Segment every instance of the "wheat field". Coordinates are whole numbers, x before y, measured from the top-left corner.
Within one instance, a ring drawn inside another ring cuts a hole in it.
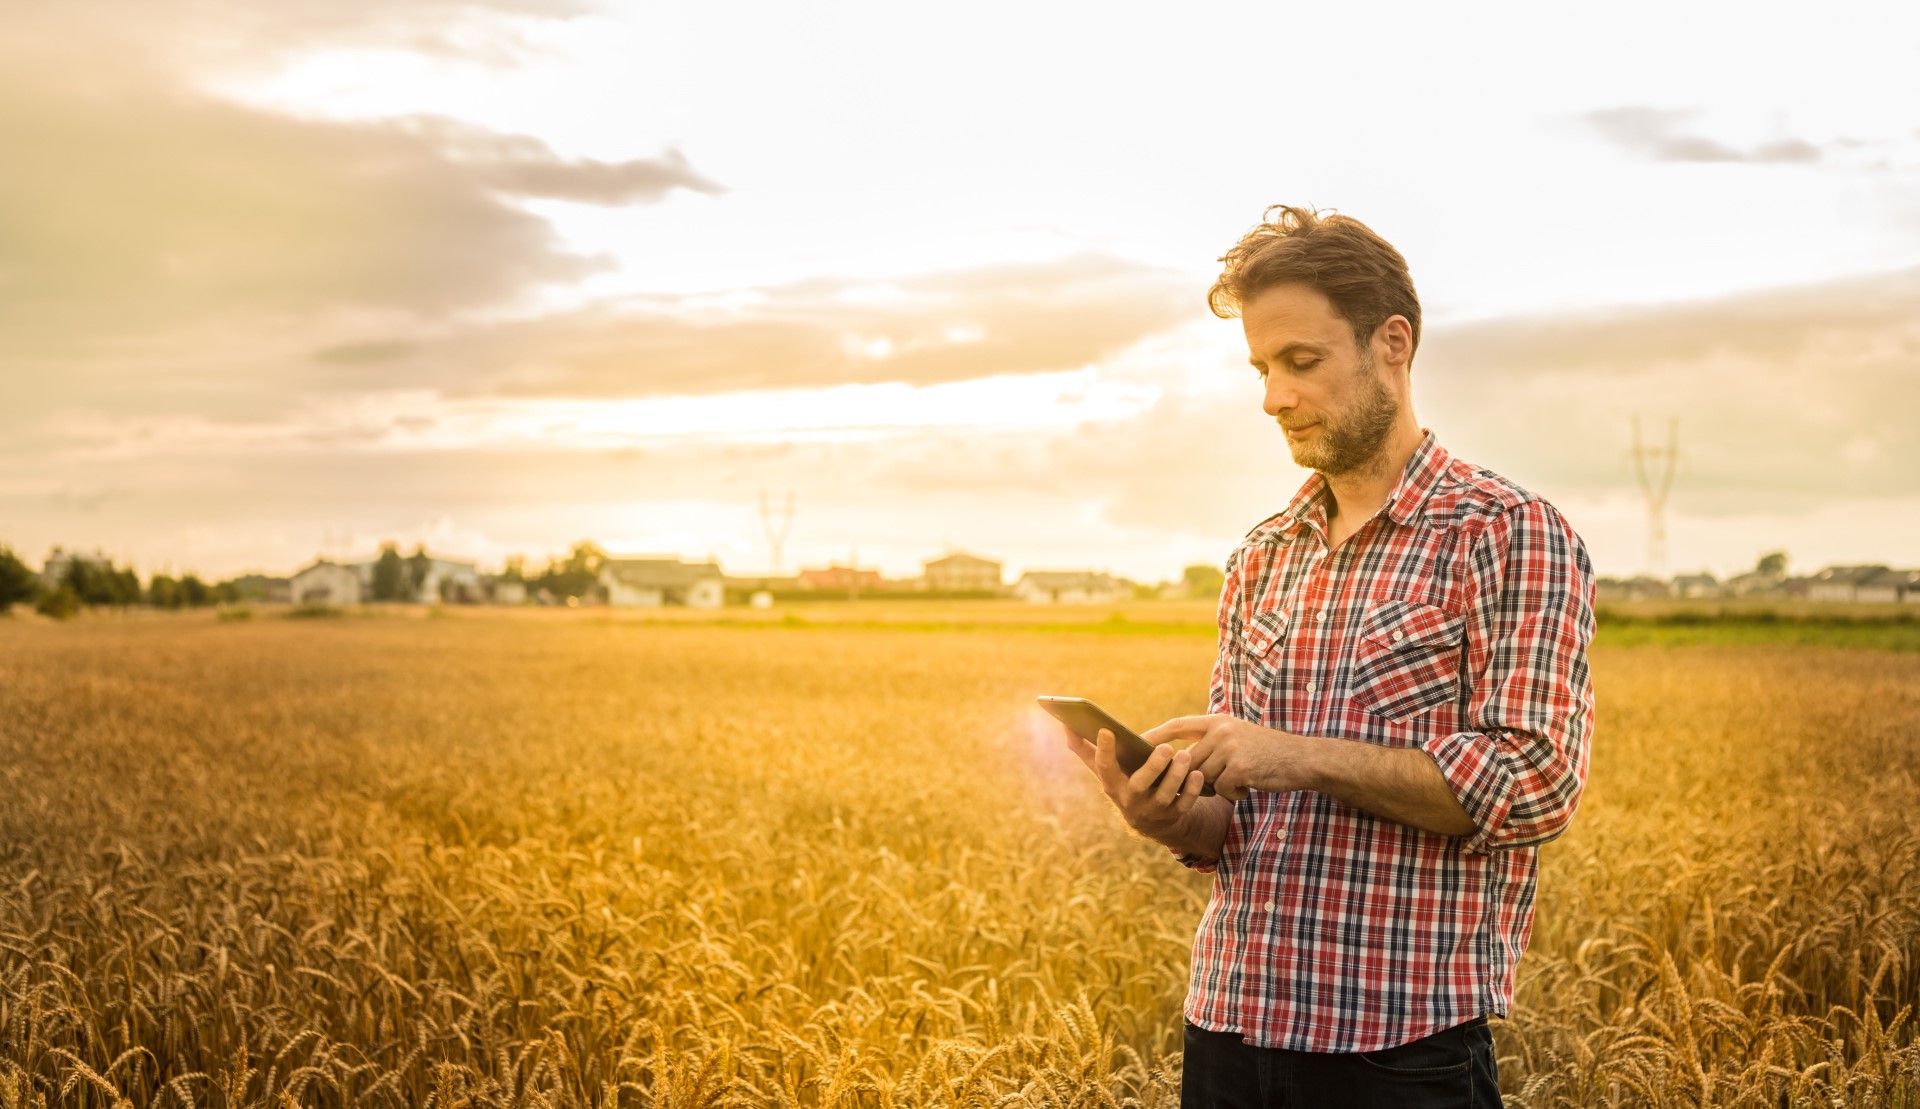
[[[0,1106],[1169,1106],[1176,1103],[1187,952],[1209,882],[1127,833],[1030,703],[1039,692],[1091,695],[1125,719],[1146,723],[1202,708],[1213,647],[1206,628],[878,622],[737,624],[549,613],[444,618],[0,620]],[[1512,1106],[1920,1106],[1920,654],[1814,648],[1602,646],[1593,653],[1600,716],[1589,789],[1570,833],[1543,849],[1538,917],[1511,1019],[1494,1024],[1503,1087]]]

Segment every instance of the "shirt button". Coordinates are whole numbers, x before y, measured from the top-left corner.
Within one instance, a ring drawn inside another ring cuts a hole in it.
[[[1314,618],[1317,623],[1325,620],[1325,609],[1315,610]]]
[[[1271,901],[1267,901],[1264,906],[1264,910],[1269,913],[1275,912],[1276,907],[1275,902]]]
[[[1309,694],[1313,693],[1315,689],[1315,683],[1312,681],[1308,681],[1304,683],[1304,691]]]
[[[1393,632],[1391,637],[1394,642],[1401,642],[1404,638],[1404,631],[1397,630]]]

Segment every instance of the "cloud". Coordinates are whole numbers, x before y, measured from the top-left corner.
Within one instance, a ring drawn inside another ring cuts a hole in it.
[[[1088,254],[1040,262],[1003,263],[873,282],[826,278],[740,292],[734,305],[707,309],[694,298],[650,298],[451,339],[439,356],[468,368],[468,390],[522,396],[622,397],[889,382],[928,384],[1007,374],[1070,370],[1091,364],[1192,314],[1202,294],[1182,275],[1112,257]]]
[[[1899,498],[1920,487],[1920,445],[1911,434],[1912,413],[1920,409],[1920,268],[1681,304],[1435,328],[1415,367],[1415,388],[1423,410],[1477,460],[1540,488],[1577,496],[1639,496],[1630,456],[1632,419],[1642,416],[1649,440],[1664,439],[1668,420],[1678,418],[1681,461],[1673,495],[1676,506],[1705,515],[1773,510],[1808,511],[1835,498]]]
[[[670,148],[660,158],[605,162],[588,159],[563,161],[542,141],[528,136],[505,135],[438,117],[419,117],[401,123],[407,131],[419,135],[454,164],[472,170],[477,180],[501,193],[601,205],[660,201],[675,187],[713,195],[724,191],[722,187],[694,171],[683,154]]]
[[[616,161],[566,160],[533,137],[501,135],[448,120],[333,121],[295,118],[213,97],[187,63],[205,53],[205,40],[260,42],[275,50],[361,30],[378,37],[409,21],[452,17],[457,6],[423,0],[395,5],[275,4],[273,19],[240,13],[230,28],[212,17],[232,6],[175,0],[142,9],[142,36],[135,40],[100,3],[35,8],[0,46],[0,148],[8,151],[8,171],[0,176],[0,357],[138,348],[150,354],[217,342],[245,342],[247,329],[284,333],[319,327],[324,317],[377,316],[419,327],[425,319],[513,304],[541,285],[576,281],[605,263],[565,251],[546,221],[516,205],[517,198],[547,198],[599,204],[654,203],[677,187],[710,194],[719,190],[678,152]],[[515,11],[570,11],[574,5],[519,3],[500,6]]]
[[[1785,137],[1742,148],[1684,130],[1684,125],[1699,113],[1691,110],[1654,108],[1645,106],[1626,106],[1583,113],[1577,119],[1615,145],[1656,162],[1728,162],[1770,164],[1809,164],[1821,161],[1824,155],[1822,148],[1797,137]]]

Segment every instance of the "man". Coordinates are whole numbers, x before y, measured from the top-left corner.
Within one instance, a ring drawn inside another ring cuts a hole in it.
[[[1208,301],[1218,316],[1240,316],[1267,413],[1281,425],[1296,463],[1314,471],[1284,510],[1254,528],[1227,559],[1208,715],[1173,719],[1143,735],[1158,747],[1131,777],[1116,765],[1111,734],[1068,741],[1131,826],[1216,877],[1197,932],[1187,1001],[1183,1106],[1488,1106],[1500,1104],[1488,1016],[1508,1014],[1517,960],[1531,935],[1537,847],[1564,832],[1584,786],[1594,710],[1586,652],[1592,637],[1592,572],[1582,540],[1550,504],[1503,478],[1452,456],[1415,419],[1409,392],[1421,313],[1404,257],[1361,222],[1278,205],[1228,253]]]

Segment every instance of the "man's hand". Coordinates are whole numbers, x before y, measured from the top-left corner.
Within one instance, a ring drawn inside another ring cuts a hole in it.
[[[1142,735],[1149,743],[1162,744],[1191,740],[1193,745],[1181,753],[1189,758],[1189,765],[1209,783],[1219,795],[1235,801],[1244,799],[1251,788],[1274,793],[1310,788],[1309,765],[1311,739],[1275,729],[1266,728],[1226,714],[1174,718]]]
[[[1101,728],[1095,744],[1066,731],[1066,744],[1089,768],[1128,824],[1141,834],[1169,846],[1178,847],[1185,843],[1188,817],[1200,797],[1203,780],[1199,772],[1192,769],[1189,751],[1174,752],[1170,745],[1157,744],[1146,762],[1130,776],[1117,762],[1113,733]]]

